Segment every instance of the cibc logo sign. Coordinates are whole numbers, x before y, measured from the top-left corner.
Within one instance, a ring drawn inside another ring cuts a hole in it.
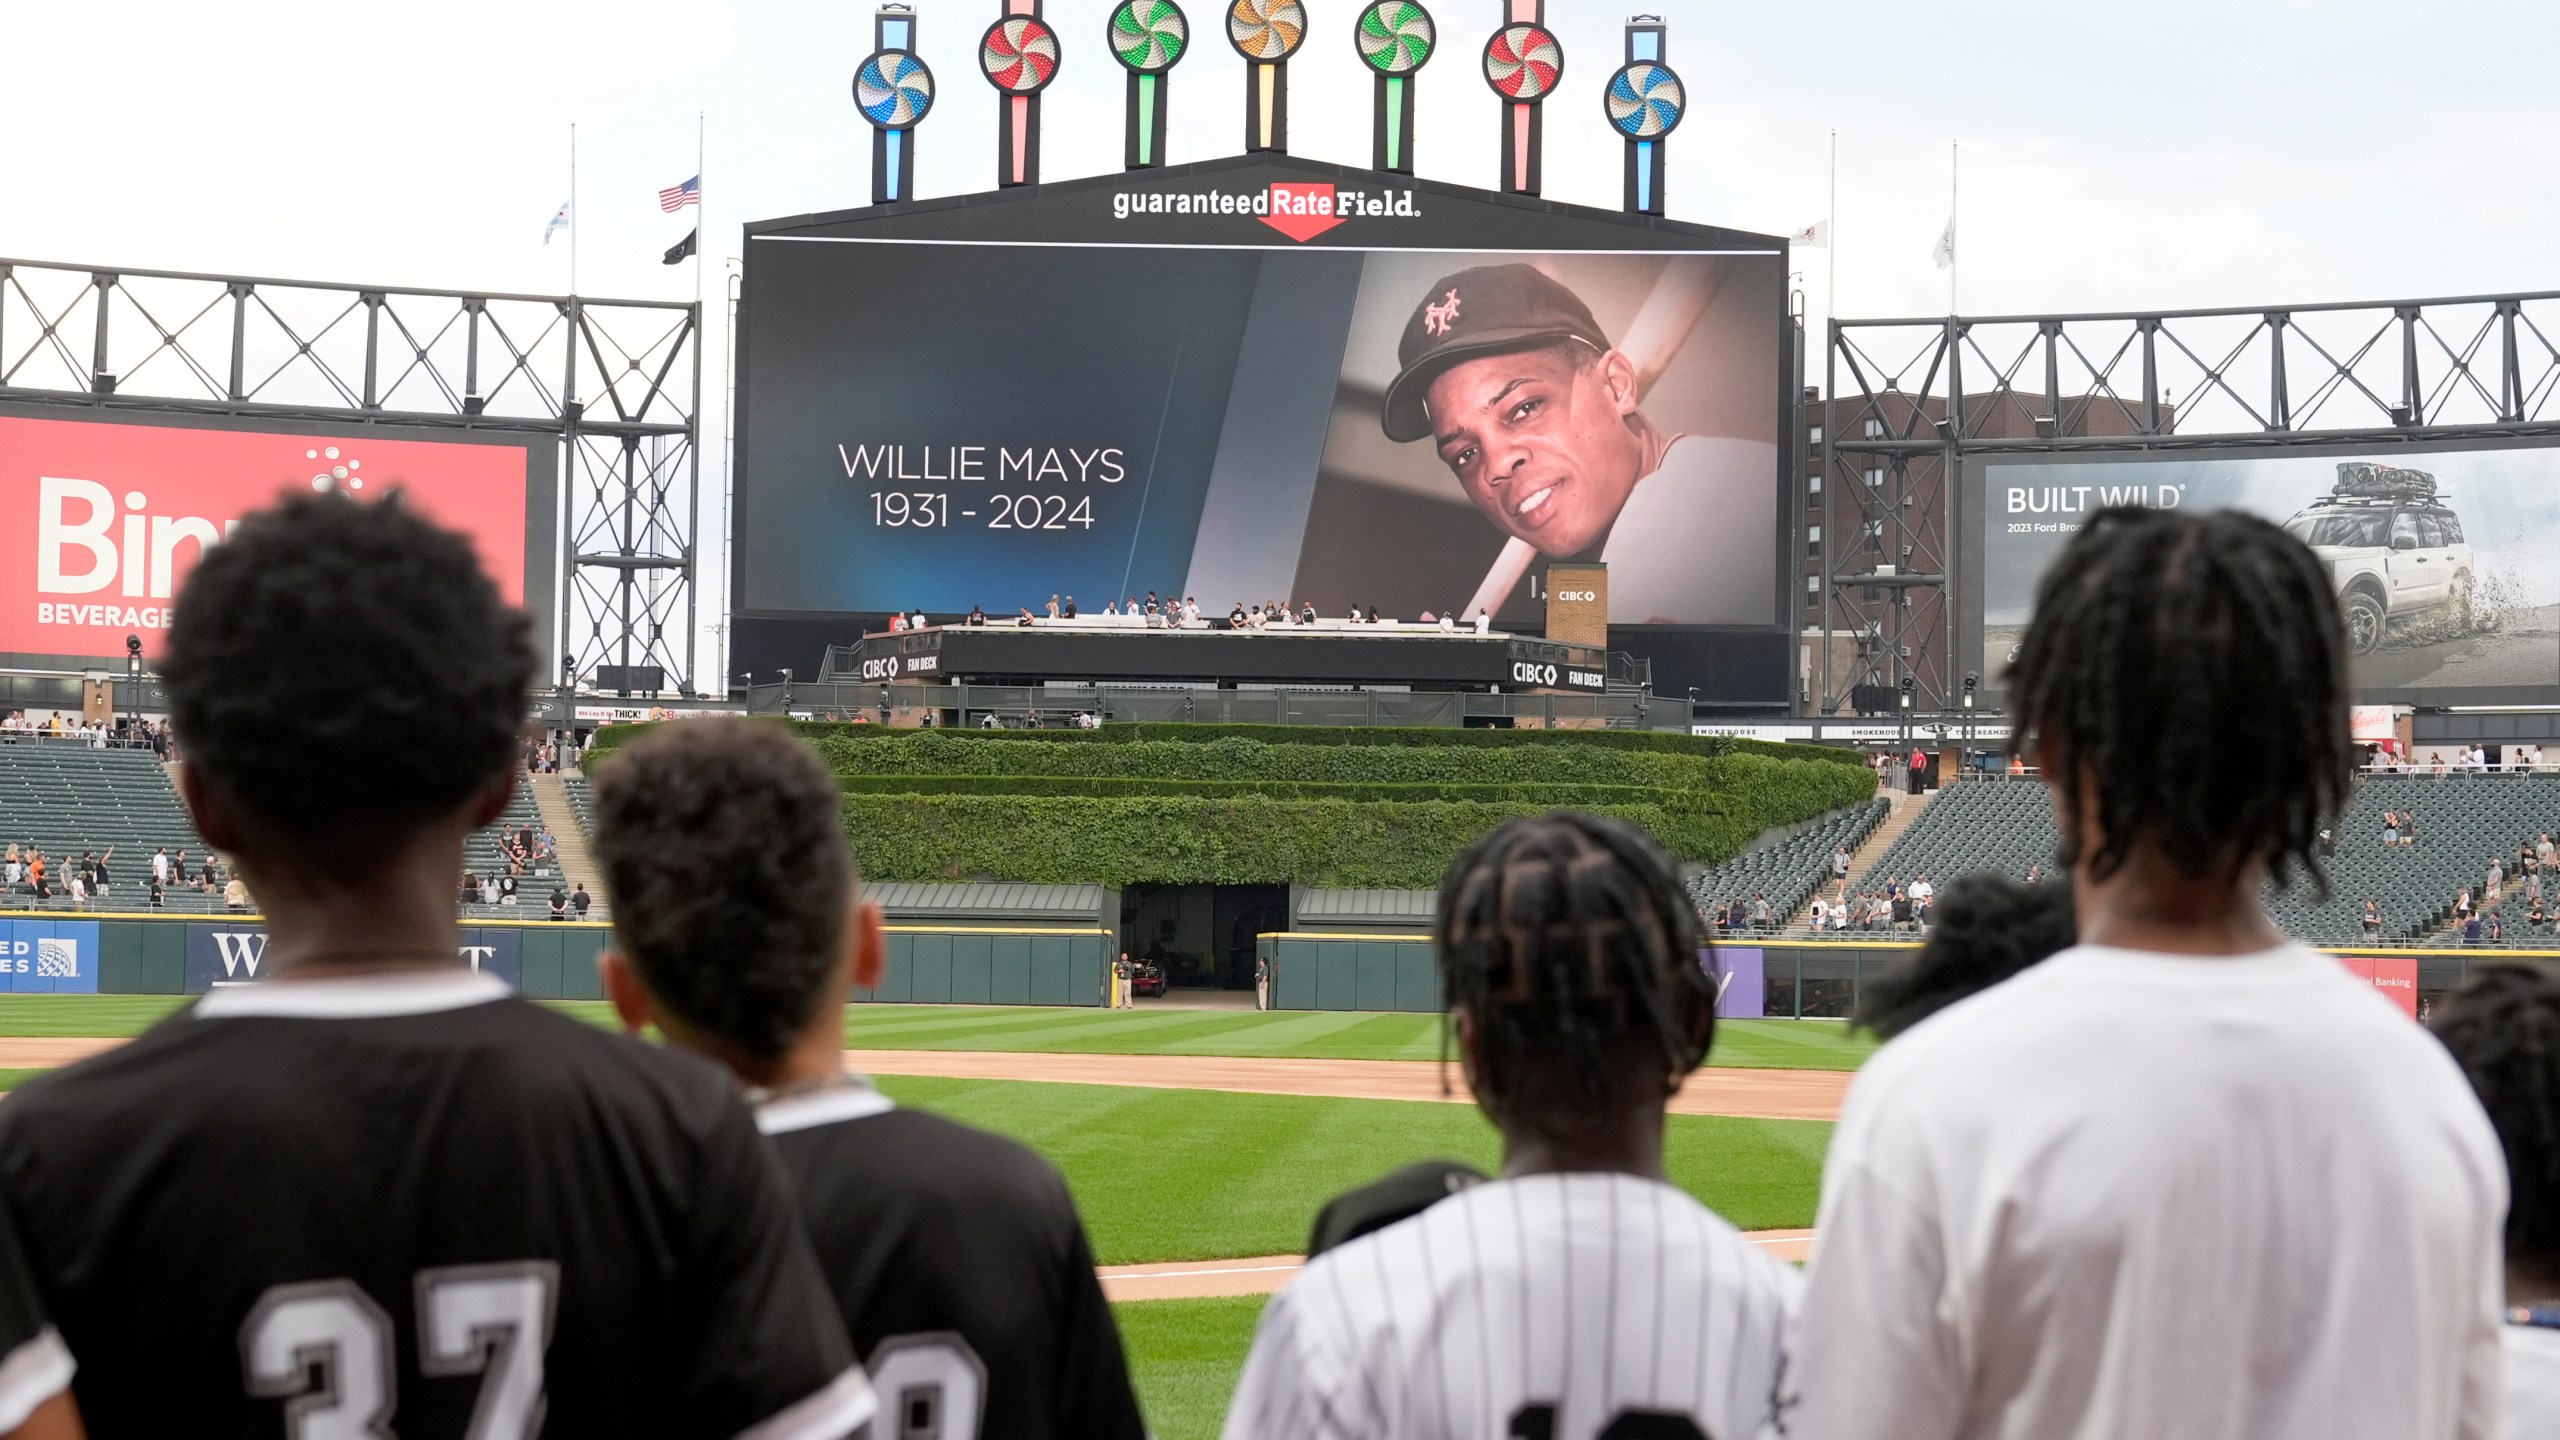
[[[1515,660],[1510,668],[1514,683],[1547,686],[1555,685],[1559,673],[1557,665]]]
[[[1556,600],[1566,602],[1592,602],[1598,599],[1597,590],[1561,590],[1554,592]]]

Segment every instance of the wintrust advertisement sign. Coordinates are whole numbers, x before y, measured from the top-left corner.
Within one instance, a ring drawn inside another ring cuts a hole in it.
[[[191,568],[244,517],[288,494],[336,491],[367,501],[398,491],[421,512],[469,537],[502,593],[514,604],[526,600],[534,470],[540,470],[541,542],[548,547],[550,441],[535,437],[423,439],[419,430],[325,434],[43,417],[0,413],[0,584],[0,651],[54,655],[123,655],[127,635],[140,635],[146,653],[156,653],[176,596]],[[544,563],[538,586],[546,612],[550,580]]]
[[[244,917],[236,922],[192,922],[187,925],[184,958],[184,982],[187,993],[201,993],[217,987],[263,983],[273,975],[268,960],[269,936],[261,923]],[[461,929],[457,958],[474,971],[495,975],[512,986],[521,986],[523,978],[522,931],[513,927],[465,927]],[[90,924],[89,950],[94,954],[96,925]],[[95,963],[92,959],[88,989],[95,990]]]

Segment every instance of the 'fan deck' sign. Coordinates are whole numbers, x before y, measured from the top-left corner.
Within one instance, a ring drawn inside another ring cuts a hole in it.
[[[0,651],[118,657],[133,634],[154,654],[187,572],[245,516],[287,494],[336,489],[367,501],[398,488],[419,511],[473,539],[484,566],[510,603],[523,603],[525,581],[527,454],[519,444],[284,434],[0,416]]]

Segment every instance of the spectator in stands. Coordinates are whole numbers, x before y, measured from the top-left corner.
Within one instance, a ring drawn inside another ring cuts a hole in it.
[[[155,884],[165,884],[170,876],[170,859],[167,847],[163,846],[156,850],[151,863],[151,872]],[[15,846],[11,850],[11,858],[15,859]]]
[[[108,866],[116,847],[110,845],[104,853],[96,856],[90,863],[89,885],[94,895],[104,898],[111,893],[111,877]]]
[[[1826,926],[1830,913],[1828,904],[1818,893],[1811,903],[1809,913],[1810,929],[1817,933],[1821,932]]]
[[[2490,911],[2486,918],[2486,941],[2492,945],[2503,944],[2503,928],[2502,911]]]
[[[2480,916],[2473,914],[2463,921],[2461,928],[2461,937],[2465,945],[2478,945],[2483,934],[2483,926]]]
[[[2483,894],[2483,903],[2492,906],[2498,904],[2503,896],[2505,873],[2502,857],[2492,857],[2488,863],[2484,879]]]
[[[25,858],[18,844],[11,842],[7,848],[5,858],[5,868],[6,884],[9,891],[14,892],[25,878]]]
[[[1847,883],[1851,860],[1851,855],[1844,845],[1836,845],[1830,864],[1831,875],[1838,894],[1845,897],[1847,893]]]
[[[2369,940],[2377,938],[2382,925],[2382,916],[2377,898],[2368,897],[2363,903],[2360,920],[2364,934]]]
[[[2400,843],[2404,848],[2413,847],[2418,835],[2418,827],[2413,811],[2404,811],[2401,816]]]
[[[251,907],[250,893],[244,882],[235,874],[231,878],[223,890],[225,906],[228,913],[247,914]]]
[[[479,903],[494,906],[498,901],[500,888],[497,876],[493,874],[480,877],[478,892]]]
[[[2538,930],[2548,928],[2549,916],[2541,900],[2537,899],[2532,902],[2527,918],[2530,926]]]
[[[583,884],[579,883],[572,892],[569,898],[569,903],[577,918],[581,920],[585,919],[591,906],[591,899]]]
[[[163,908],[165,900],[165,886],[163,880],[155,877],[150,883],[148,893],[148,907],[155,910]]]
[[[1755,931],[1765,932],[1770,929],[1772,920],[1772,908],[1764,893],[1755,891],[1749,908],[1750,927]]]
[[[1991,871],[1952,880],[1939,925],[1915,955],[1862,986],[1850,1024],[1888,1041],[1944,1008],[2002,982],[2075,943],[2073,892],[2065,886],[2030,887],[2018,885]]]
[[[2399,843],[2400,816],[2396,810],[2386,810],[2382,818],[2383,834],[2383,842],[2386,847],[2395,846]]]
[[[29,871],[32,892],[37,900],[49,899],[51,893],[47,862],[41,850],[30,852]]]
[[[1914,925],[1925,928],[1929,925],[1935,898],[1935,888],[1924,873],[1915,877],[1910,888]]]
[[[462,874],[459,882],[458,899],[459,903],[466,905],[477,903],[480,896],[480,881],[472,871],[466,869]]]
[[[2473,901],[2471,889],[2466,885],[2459,888],[2451,912],[2456,921],[2470,916],[2473,910]]]
[[[556,922],[565,921],[568,916],[569,905],[566,893],[555,882],[547,902],[548,916],[550,921]]]

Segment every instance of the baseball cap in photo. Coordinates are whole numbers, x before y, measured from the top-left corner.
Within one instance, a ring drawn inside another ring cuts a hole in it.
[[[1611,345],[1584,303],[1572,290],[1527,264],[1515,263],[1468,269],[1437,280],[1409,318],[1399,343],[1399,372],[1387,388],[1382,408],[1382,427],[1389,440],[1404,442],[1427,438],[1434,432],[1425,401],[1430,383],[1451,365],[1472,357],[1520,350],[1558,339],[1577,339],[1605,352]]]

